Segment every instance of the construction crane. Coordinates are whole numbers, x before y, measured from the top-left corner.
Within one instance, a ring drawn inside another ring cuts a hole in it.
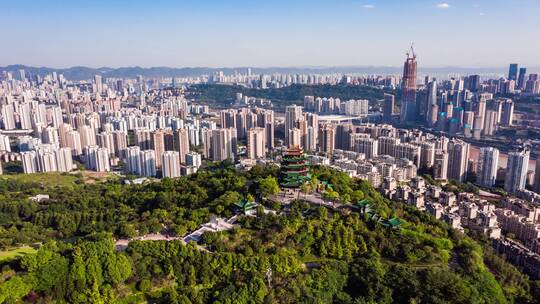
[[[414,46],[414,42],[412,42],[409,50],[406,52],[407,58],[416,58],[416,54],[415,54],[413,46]]]

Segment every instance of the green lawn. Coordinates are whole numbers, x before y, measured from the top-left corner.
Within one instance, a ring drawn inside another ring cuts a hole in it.
[[[12,259],[17,257],[35,253],[36,249],[33,248],[28,246],[24,246],[22,247],[16,248],[3,251],[0,251],[0,262],[4,262],[3,261]]]
[[[4,175],[0,176],[0,179],[10,179],[28,183],[36,183],[40,184],[44,186],[58,186],[56,185],[65,186],[69,186],[74,184],[77,180],[81,179],[73,174],[57,173],[50,172],[52,173],[44,173],[24,174]]]

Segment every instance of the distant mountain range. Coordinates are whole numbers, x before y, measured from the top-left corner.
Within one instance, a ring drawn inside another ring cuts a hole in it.
[[[79,66],[64,68],[36,67],[23,65],[9,65],[4,67],[0,67],[0,71],[8,71],[16,73],[19,69],[24,69],[28,75],[44,75],[49,74],[55,71],[64,75],[67,79],[74,80],[84,80],[91,79],[96,75],[102,75],[103,77],[120,78],[134,78],[138,75],[145,77],[184,77],[191,76],[210,75],[215,72],[222,71],[226,74],[233,74],[235,71],[245,73],[248,67],[224,68],[194,67],[173,68],[169,67],[152,67],[148,68],[138,67],[129,67],[111,68],[107,67],[95,68]],[[282,67],[252,68],[252,73],[257,74],[287,73],[288,74],[302,73],[319,74],[335,73],[350,74],[377,74],[381,75],[390,74],[402,74],[402,67],[366,66],[351,66],[349,67]],[[468,75],[472,74],[489,75],[505,75],[507,72],[507,67],[480,68],[446,67],[435,67],[433,68],[419,68],[419,75],[428,75],[438,77],[446,77],[449,75]],[[540,72],[540,67],[528,67],[528,72]]]

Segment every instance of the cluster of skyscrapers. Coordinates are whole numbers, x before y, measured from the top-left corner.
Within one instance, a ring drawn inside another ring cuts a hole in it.
[[[465,137],[479,139],[485,136],[494,136],[499,129],[512,126],[514,119],[514,102],[510,97],[514,94],[540,94],[539,87],[538,74],[526,74],[526,68],[519,68],[519,74],[517,64],[511,64],[507,78],[491,79],[482,82],[479,75],[471,75],[466,77],[454,78],[440,82],[427,76],[423,84],[419,85],[417,81],[417,58],[412,47],[407,56],[404,66],[401,87],[401,93],[399,122],[403,124],[416,125],[425,122],[426,126],[435,130],[447,133],[451,136],[461,135]],[[385,94],[383,109],[383,120],[387,122],[394,121],[395,98],[391,95]]]
[[[74,169],[74,160],[83,163],[87,169],[102,172],[123,167],[126,171],[145,176],[175,177],[194,172],[201,164],[201,156],[190,151],[190,145],[198,146],[201,142],[201,136],[206,128],[216,128],[216,122],[198,120],[195,116],[209,112],[207,107],[201,107],[197,105],[188,105],[187,101],[173,90],[160,92],[156,94],[146,91],[145,83],[141,78],[138,88],[131,94],[125,94],[123,84],[114,90],[103,83],[100,75],[96,76],[91,87],[86,83],[68,85],[63,77],[49,74],[42,82],[36,84],[25,79],[21,81],[8,77],[0,83],[1,94],[2,136],[3,161],[21,160],[24,173],[61,171],[68,172]],[[19,153],[11,149],[14,144]]]

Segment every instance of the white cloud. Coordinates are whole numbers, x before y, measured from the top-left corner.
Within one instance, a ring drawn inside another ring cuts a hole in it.
[[[442,9],[446,9],[450,8],[450,5],[447,3],[440,3],[436,5],[437,8]]]
[[[364,9],[371,9],[375,8],[375,6],[370,4],[366,4],[362,6]]]
[[[486,14],[484,12],[480,12],[479,14],[480,16],[484,16]]]

